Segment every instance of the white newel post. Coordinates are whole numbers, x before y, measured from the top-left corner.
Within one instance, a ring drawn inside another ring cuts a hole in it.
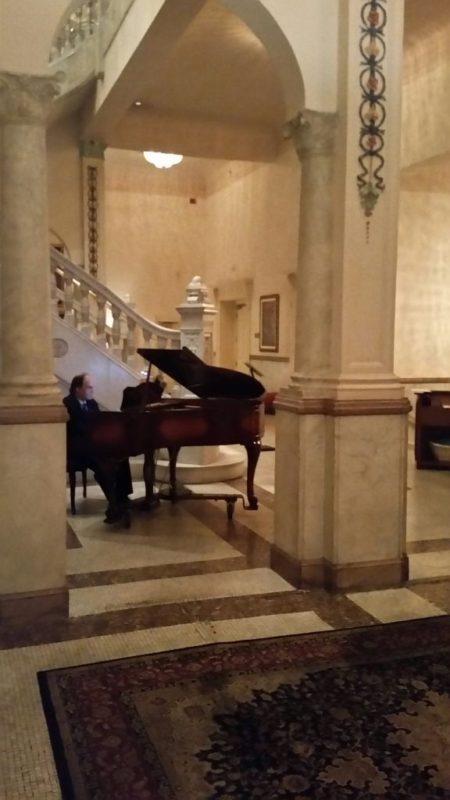
[[[177,308],[180,318],[180,347],[186,347],[208,364],[208,349],[206,345],[207,341],[211,341],[212,330],[214,318],[217,312],[213,304],[209,303],[207,290],[200,277],[195,275],[187,287],[185,300]],[[217,460],[219,452],[219,447],[191,447],[182,449],[179,458],[179,463],[203,465],[207,465]],[[174,386],[174,395],[178,397],[187,397],[191,394],[181,386]]]
[[[199,276],[195,276],[187,286],[185,299],[177,308],[180,318],[180,347],[186,347],[209,365],[212,359],[212,330],[214,318],[217,312],[213,304],[208,302],[208,292]],[[182,447],[178,458],[177,479],[184,483],[211,483],[222,480],[228,480],[242,476],[246,468],[246,460],[240,452],[216,446],[206,447]],[[183,387],[175,384],[172,393],[175,398],[185,398],[193,396]],[[167,475],[167,461],[159,461],[157,467],[157,477],[164,479]]]
[[[65,425],[66,415],[54,375],[51,330],[51,297],[48,238],[47,193],[46,120],[58,90],[55,80],[43,77],[3,72],[0,76],[0,183],[1,191],[0,258],[1,305],[0,368],[0,624],[25,624],[34,620],[67,614],[68,604],[65,571],[66,502]]]
[[[213,304],[207,301],[207,290],[199,276],[195,276],[188,285],[184,302],[176,308],[181,318],[180,329],[180,347],[187,347],[206,363],[210,363],[212,352],[208,344],[211,340],[213,321],[217,312]]]

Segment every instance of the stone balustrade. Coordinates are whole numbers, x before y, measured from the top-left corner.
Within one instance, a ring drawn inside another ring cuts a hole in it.
[[[143,317],[105,286],[52,247],[50,251],[52,309],[60,318],[106,350],[106,351],[139,373],[149,365],[136,352],[138,347],[156,347],[166,349],[175,349],[180,347],[180,331],[162,326]]]
[[[54,38],[49,56],[50,71],[59,78],[61,95],[71,91],[99,73],[101,56],[105,53],[134,0],[85,0],[71,10],[60,26]],[[70,70],[67,66],[68,60],[70,64]]]
[[[68,16],[59,30],[53,43],[50,55],[50,63],[71,54],[88,38],[93,35],[97,28],[102,13],[104,12],[106,4],[103,0],[85,0],[74,10]]]

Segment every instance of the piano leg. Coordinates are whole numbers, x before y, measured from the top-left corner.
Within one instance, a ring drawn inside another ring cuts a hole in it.
[[[258,510],[258,500],[254,493],[254,478],[255,472],[261,449],[261,442],[259,439],[245,445],[248,460],[247,471],[247,494],[249,506],[249,509],[254,510]]]
[[[143,474],[145,485],[145,505],[150,509],[155,503],[156,499],[154,493],[155,465],[155,455],[153,450],[152,450],[145,453],[144,460]]]
[[[168,447],[169,459],[169,469],[170,491],[170,498],[172,502],[176,502],[177,498],[176,475],[176,465],[179,452],[181,448],[179,447]]]
[[[158,495],[154,493],[155,463],[155,454],[154,450],[150,450],[144,453],[144,460],[143,475],[145,486],[145,498],[134,502],[133,506],[141,511],[148,511],[159,505],[159,499]]]

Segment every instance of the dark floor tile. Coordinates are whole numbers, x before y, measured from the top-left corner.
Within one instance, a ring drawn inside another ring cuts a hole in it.
[[[92,586],[127,583],[137,581],[190,576],[204,574],[214,574],[236,570],[242,570],[248,568],[247,561],[243,555],[226,559],[207,560],[192,562],[186,562],[178,564],[169,564],[154,566],[147,566],[105,571],[98,571],[94,572],[68,575],[67,581],[69,589],[82,588]]]
[[[82,545],[69,523],[67,521],[66,526],[66,548],[69,549],[81,548]]]
[[[407,542],[407,552],[410,554],[414,554],[439,551],[450,551],[450,539],[446,538],[439,539],[436,539]]]
[[[198,500],[193,500],[185,505],[186,510],[198,520],[208,527],[217,535],[233,547],[245,557],[248,567],[270,566],[270,543],[246,525],[236,520],[228,521],[222,510],[212,502]],[[259,513],[256,511],[248,511],[248,515]]]
[[[422,598],[432,603],[437,606],[448,614],[450,614],[450,582],[448,578],[440,581],[426,582],[416,584],[412,583],[408,586],[409,590],[414,592]]]

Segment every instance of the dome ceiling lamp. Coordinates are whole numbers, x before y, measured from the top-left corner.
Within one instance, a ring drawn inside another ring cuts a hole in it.
[[[183,156],[179,154],[157,152],[151,151],[144,151],[143,155],[146,161],[159,169],[168,169],[178,164],[183,160]]]

